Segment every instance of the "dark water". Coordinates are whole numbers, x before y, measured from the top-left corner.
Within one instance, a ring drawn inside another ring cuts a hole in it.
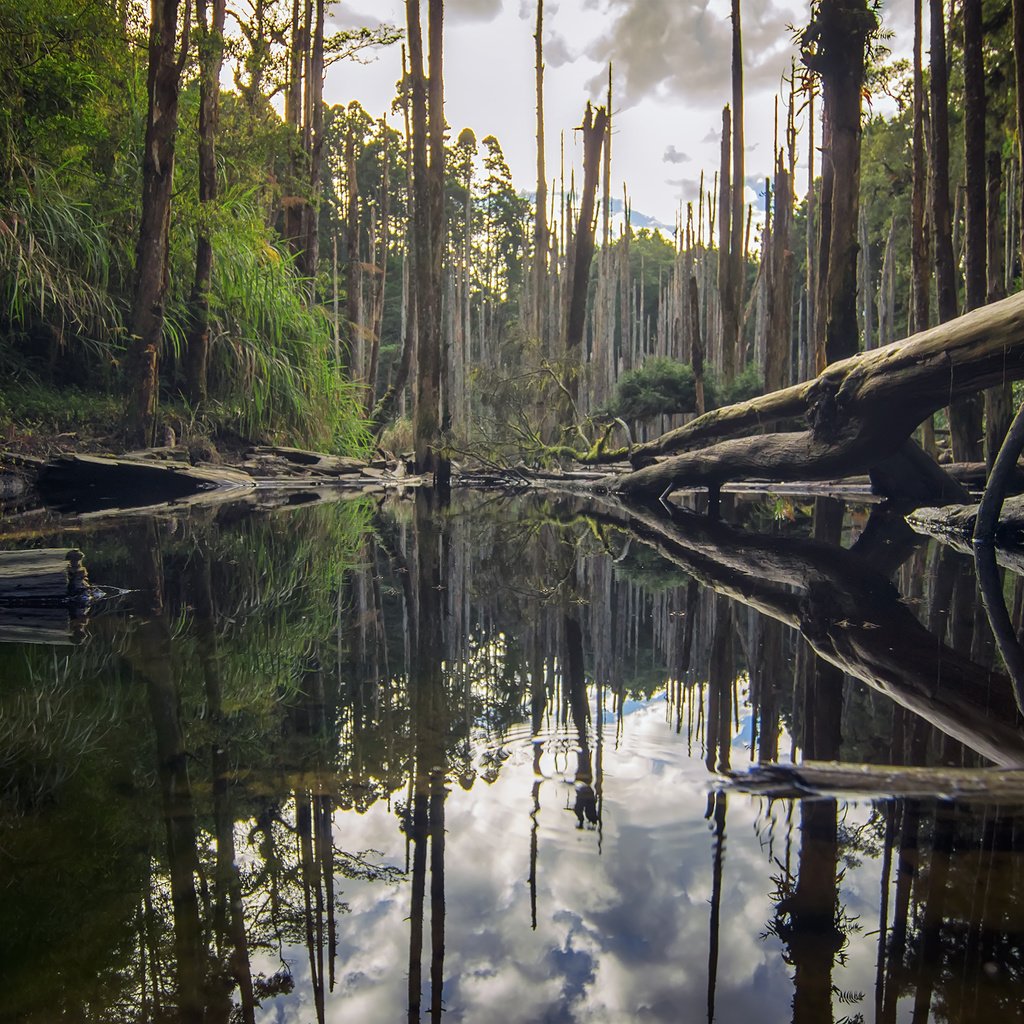
[[[977,601],[970,559],[922,542],[879,514],[770,499],[738,506],[732,527],[552,499],[464,496],[442,516],[411,500],[382,506],[365,501],[257,511],[234,507],[161,520],[75,521],[23,544],[73,544],[84,549],[93,582],[132,590],[64,631],[73,644],[0,643],[0,1021],[619,1021],[992,1022],[1024,1019],[1024,808],[1015,803],[941,797],[769,799],[730,787],[725,772],[806,759],[969,768],[1024,764],[1024,735]],[[1010,575],[1004,589],[1018,618],[1021,589]],[[51,614],[39,639],[59,636]]]

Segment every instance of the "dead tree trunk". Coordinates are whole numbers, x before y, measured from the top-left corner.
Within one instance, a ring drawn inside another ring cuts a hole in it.
[[[219,111],[219,82],[223,57],[226,0],[213,0],[211,21],[208,0],[197,0],[197,9],[199,36],[198,43],[200,68],[199,135],[199,199],[202,209],[208,209],[216,201],[218,190],[215,146]],[[213,264],[213,248],[209,218],[200,217],[196,249],[195,273],[190,300],[191,322],[185,358],[186,393],[192,405],[201,406],[207,401],[210,322],[210,293]]]
[[[1019,258],[1024,261],[1024,0],[1012,0],[1012,20],[1016,108],[1018,188],[1018,195],[1007,195],[1007,206],[1016,206],[1021,237],[1013,241]],[[1012,274],[1012,261],[1008,259],[1008,272]]]
[[[536,119],[537,174],[534,228],[534,332],[539,340],[543,331],[547,293],[548,226],[546,221],[547,187],[546,178],[543,85],[544,72],[543,53],[543,0],[538,0],[535,37]]]
[[[136,255],[136,282],[132,314],[125,435],[129,447],[144,447],[152,442],[158,393],[158,362],[164,322],[168,274],[170,214],[173,185],[180,80],[188,49],[188,27],[191,16],[191,5],[186,7],[180,54],[175,52],[178,29],[179,0],[152,0],[149,41],[148,108],[143,161],[142,205]]]
[[[571,291],[566,334],[566,357],[570,366],[579,359],[584,334],[590,271],[594,251],[596,223],[595,213],[596,195],[599,182],[601,163],[600,159],[605,136],[607,111],[602,107],[594,111],[588,102],[582,126],[583,138],[583,184],[578,217],[571,277]],[[575,403],[578,394],[578,372],[574,366],[569,372],[567,387]]]
[[[821,77],[824,107],[824,128],[819,243],[818,324],[828,363],[847,357],[858,351],[857,302],[857,234],[860,172],[861,100],[864,82],[867,41],[877,28],[877,18],[865,0],[822,0],[801,39],[802,58],[806,66]]]
[[[734,335],[723,338],[723,344],[732,348],[728,360],[734,373],[742,370],[744,364],[742,319],[744,276],[746,249],[743,236],[745,197],[744,108],[740,0],[731,0],[732,62],[732,190],[731,237],[729,247],[731,296],[730,300],[736,323],[729,323]]]
[[[950,202],[948,90],[947,56],[943,0],[929,0],[931,56],[930,60],[931,172],[932,221],[935,250],[935,269],[939,322],[945,322],[957,316],[957,291]],[[968,398],[962,402],[950,404],[949,416],[953,454],[955,461],[977,461],[981,456],[980,443],[981,433],[980,406],[977,400]]]
[[[987,196],[987,303],[993,303],[1005,297],[1004,241],[1000,236],[1000,204],[1002,188],[1002,173],[1001,154],[997,149],[988,153],[988,166],[986,178]],[[985,391],[984,399],[986,464],[991,469],[1008,430],[1013,413],[1012,402],[1012,386],[1008,381]],[[1013,199],[1008,197],[1008,205]]]
[[[768,290],[767,337],[765,360],[765,387],[769,390],[780,390],[790,382],[792,292],[794,255],[790,248],[790,237],[792,210],[791,181],[780,150],[775,178],[774,195],[775,218],[772,226],[771,247],[767,256],[770,272],[770,285]]]
[[[430,75],[428,100],[420,23],[420,0],[406,0],[412,91],[412,136],[416,259],[415,263],[416,303],[418,326],[417,349],[417,371],[414,401],[414,437],[417,472],[431,473],[442,490],[446,489],[451,463],[441,452],[441,324],[442,260],[444,245],[443,200],[444,149],[443,72],[443,3],[439,0],[429,0]]]
[[[731,111],[727,104],[722,113],[721,163],[719,185],[718,215],[719,223],[718,283],[721,316],[721,329],[719,341],[720,358],[719,367],[725,380],[731,380],[735,375],[739,328],[739,312],[736,302],[736,292],[733,281],[734,261],[732,257],[732,247],[734,235],[732,224],[733,212],[732,197],[732,166],[730,157],[732,140]]]
[[[347,197],[345,225],[346,260],[346,311],[349,341],[346,365],[351,371],[354,379],[362,370],[357,358],[360,347],[359,331],[362,320],[361,301],[362,291],[361,287],[359,189],[355,148],[355,133],[356,117],[350,117],[345,140],[345,157]]]

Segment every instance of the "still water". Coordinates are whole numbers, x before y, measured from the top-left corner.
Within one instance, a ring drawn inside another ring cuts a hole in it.
[[[35,643],[0,644],[0,1021],[499,1022],[990,1022],[1024,1020],[1024,809],[1019,802],[918,795],[769,797],[733,786],[729,772],[811,759],[972,769],[1024,764],[1024,736],[977,601],[970,559],[919,539],[877,512],[769,498],[736,505],[730,526],[557,498],[468,496],[438,514],[422,498],[196,511],[175,517],[61,520],[19,545],[82,547],[94,584],[128,591],[99,604],[87,622],[46,620]],[[1020,589],[1010,575],[1005,590],[1019,617]]]

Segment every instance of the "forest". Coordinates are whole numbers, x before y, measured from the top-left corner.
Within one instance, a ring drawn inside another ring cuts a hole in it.
[[[763,22],[743,0],[712,4],[727,53],[713,140],[719,154],[665,228],[643,216],[647,197],[619,184],[627,76],[603,62],[568,122],[550,122],[558,3],[521,0],[536,167],[523,182],[508,118],[465,126],[446,115],[446,62],[460,0],[404,0],[404,21],[355,27],[327,0],[0,0],[0,963],[0,1020],[170,1022],[680,1020],[680,1007],[713,1021],[824,1024],[1019,1021],[1024,973],[1024,557],[1024,474],[1024,145],[1024,0],[917,0],[904,11],[867,0],[812,0],[775,44],[793,49],[775,99],[771,158],[751,145]],[[331,102],[330,76],[383,54],[401,69],[385,112],[358,94]]]
[[[1010,2],[916,3],[912,56],[894,57],[883,11],[863,0],[817,0],[793,35],[798,53],[777,97],[774,157],[757,212],[746,195],[742,5],[732,2],[732,94],[722,113],[720,166],[702,172],[698,199],[679,205],[674,232],[631,226],[631,197],[612,198],[613,68],[597,106],[580,97],[581,125],[560,125],[563,159],[555,174],[545,163],[543,0],[535,6],[537,179],[528,193],[514,185],[495,126],[454,128],[444,118],[444,3],[408,3],[406,25],[332,31],[327,0],[163,3],[5,0],[0,9],[6,48],[0,59],[0,352],[5,376],[0,415],[10,445],[79,432],[107,450],[138,449],[179,439],[199,458],[239,444],[284,443],[345,455],[412,452],[416,471],[449,476],[450,465],[543,466],[632,458],[633,466],[726,436],[744,424],[706,413],[807,381],[848,358],[952,322],[939,347],[960,336],[959,316],[1020,290],[1024,181],[1021,171],[1022,13]],[[992,463],[1012,416],[1011,382],[1023,373],[1012,306],[998,352],[967,351],[945,398],[923,380],[895,385],[900,441],[912,436],[939,462]],[[862,472],[893,454],[894,445],[863,440],[869,454],[816,461],[799,434],[783,433],[785,451],[763,436],[745,463],[712,445],[718,477],[816,478]],[[323,82],[335,62],[358,61],[385,47],[401,47],[403,72],[388,116],[374,118],[359,103],[325,104]],[[849,379],[838,372],[803,403],[752,407],[758,422],[790,423]],[[658,487],[708,479],[677,466],[655,471]],[[858,422],[890,423],[892,410],[869,399]],[[565,133],[577,133],[582,167],[565,166]]]

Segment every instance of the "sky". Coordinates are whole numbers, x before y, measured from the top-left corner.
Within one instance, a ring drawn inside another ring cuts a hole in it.
[[[504,1024],[608,1024],[706,1020],[710,911],[714,835],[707,819],[709,776],[700,750],[688,757],[686,737],[676,732],[663,700],[635,705],[616,743],[606,742],[603,753],[602,831],[579,829],[573,811],[577,762],[575,736],[563,734],[546,737],[536,776],[532,738],[524,730],[503,740],[501,773],[488,785],[478,779],[470,791],[451,784],[445,808],[445,902],[444,1021],[451,1023],[499,1020]],[[794,981],[780,941],[765,932],[776,910],[772,895],[786,857],[796,867],[800,813],[745,794],[729,793],[726,813],[715,1020],[789,1024]],[[338,917],[338,978],[327,1000],[326,1021],[398,1021],[404,1018],[410,930],[410,881],[338,880],[347,911]],[[876,920],[881,860],[865,856],[842,875],[841,900],[850,915],[861,917],[861,927],[849,935],[845,964],[834,969],[833,980],[843,991],[872,992],[877,958]],[[372,861],[402,867],[407,854],[396,808],[378,800],[365,814],[336,813],[335,840],[346,850],[370,850]],[[297,982],[292,995],[265,1002],[257,1024],[296,1024],[313,1018],[305,950],[285,952]],[[531,927],[529,878],[532,823],[537,822],[536,928]],[[872,814],[867,804],[842,809],[843,826],[852,830]],[[423,965],[425,989],[430,969],[430,923],[425,926]],[[750,755],[738,736],[733,745],[733,763],[742,765]],[[252,965],[270,975],[281,965],[271,956]]]
[[[633,208],[672,227],[681,201],[696,200],[702,168],[710,180],[719,164],[722,107],[731,100],[731,29],[728,0],[546,0],[544,29],[546,157],[549,182],[559,174],[560,134],[565,131],[566,164],[579,167],[582,143],[577,132],[587,100],[605,103],[608,62],[613,66],[613,195],[620,197],[627,187]],[[467,126],[481,139],[492,133],[499,139],[518,189],[533,191],[536,178],[534,44],[536,0],[447,0],[445,7],[446,116],[454,137]],[[741,9],[744,51],[747,200],[754,203],[771,168],[774,131],[774,100],[796,54],[793,27],[807,22],[807,0],[743,0]],[[337,64],[328,70],[324,95],[329,104],[357,100],[375,117],[387,112],[402,70],[399,45],[377,51],[368,63]],[[390,22],[404,28],[404,0],[346,0],[334,6],[333,21],[338,28]],[[909,0],[893,0],[882,15],[899,40],[909,37],[913,16]]]

